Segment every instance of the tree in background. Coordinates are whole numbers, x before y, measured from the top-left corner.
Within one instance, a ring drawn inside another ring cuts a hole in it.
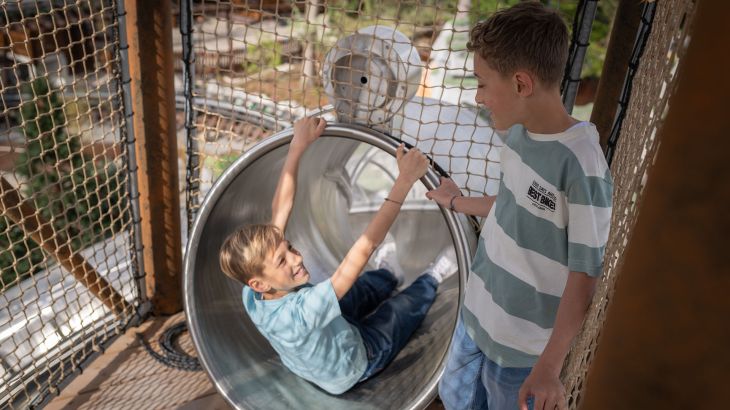
[[[62,240],[69,241],[73,250],[80,250],[122,229],[126,217],[120,193],[120,174],[113,162],[95,158],[83,153],[80,135],[67,135],[62,96],[50,88],[47,79],[41,78],[29,84],[23,93],[34,97],[22,105],[20,111],[27,148],[19,157],[16,164],[16,173],[28,181],[22,185],[24,197],[29,198],[43,220],[49,222]],[[28,275],[41,269],[44,256],[38,245],[24,234],[12,221],[0,216],[0,268],[2,272],[1,291]]]
[[[602,0],[597,3],[596,13],[591,32],[589,45],[582,70],[581,77],[600,77],[608,43],[612,20],[618,6],[618,0]],[[496,10],[517,4],[524,0],[471,0],[470,21],[475,23],[486,18]],[[579,0],[540,0],[547,6],[558,10],[568,26],[572,30],[573,21],[577,11]]]

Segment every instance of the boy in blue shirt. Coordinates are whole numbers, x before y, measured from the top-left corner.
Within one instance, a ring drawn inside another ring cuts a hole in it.
[[[464,302],[438,392],[447,409],[527,409],[529,400],[536,410],[566,408],[565,390],[559,378],[564,359],[585,317],[601,268],[611,215],[612,181],[594,125],[571,118],[562,104],[560,86],[568,51],[568,31],[560,15],[537,2],[521,2],[514,6],[497,12],[471,30],[468,48],[474,52],[474,70],[478,80],[476,102],[490,110],[494,128],[504,131],[499,194],[495,197],[463,197],[454,182],[444,178],[439,188],[426,194],[441,205],[458,212],[486,217],[466,287]]]
[[[243,298],[244,306],[252,321],[280,356],[284,365],[294,373],[333,394],[341,394],[357,383],[373,376],[393,360],[425,317],[436,296],[436,290],[441,280],[456,270],[455,264],[447,257],[442,257],[400,294],[390,297],[400,280],[393,274],[399,267],[394,259],[394,243],[385,244],[374,257],[379,270],[361,273],[373,253],[384,239],[399,212],[409,190],[426,172],[428,165],[425,155],[413,148],[405,154],[403,144],[397,149],[398,176],[387,198],[364,232],[356,241],[342,262],[329,279],[313,286],[308,283],[309,275],[299,252],[285,239],[284,234],[294,201],[299,161],[306,148],[322,134],[326,124],[322,119],[306,118],[295,122],[294,133],[272,203],[272,219],[270,224],[246,226],[231,234],[222,245],[220,256],[221,269],[230,277],[244,283]]]

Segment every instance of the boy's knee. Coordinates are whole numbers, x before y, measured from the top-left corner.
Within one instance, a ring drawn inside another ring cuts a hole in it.
[[[382,280],[387,282],[389,285],[393,285],[397,284],[398,280],[394,274],[395,273],[383,268],[372,271],[368,271],[367,274],[375,276]]]

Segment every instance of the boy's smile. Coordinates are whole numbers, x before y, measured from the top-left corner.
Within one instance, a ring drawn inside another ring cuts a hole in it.
[[[292,276],[292,279],[295,279],[300,278],[306,275],[308,275],[308,273],[305,269],[303,265],[296,269],[296,270]]]
[[[300,253],[287,240],[283,240],[279,244],[269,255],[265,261],[263,271],[261,276],[252,280],[251,287],[255,290],[262,293],[265,299],[277,299],[287,294],[308,282],[310,275],[303,263],[303,259]]]

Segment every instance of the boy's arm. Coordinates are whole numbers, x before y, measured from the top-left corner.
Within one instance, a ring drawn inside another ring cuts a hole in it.
[[[574,339],[583,322],[593,295],[597,278],[589,276],[585,273],[571,271],[569,276],[558,310],[552,334],[543,352],[519,391],[519,404],[521,410],[528,410],[526,399],[531,395],[534,396],[534,409],[552,409],[556,407],[560,409],[567,409],[567,403],[565,395],[565,388],[559,378],[563,363]]]
[[[321,135],[326,125],[326,121],[320,118],[308,117],[296,121],[294,125],[294,133],[277,186],[272,203],[272,216],[271,223],[278,228],[284,233],[291,213],[296,192],[299,162],[301,157],[309,145]]]
[[[441,177],[441,184],[435,189],[426,193],[427,198],[435,201],[441,206],[464,214],[485,217],[488,215],[497,197],[485,195],[482,197],[464,197],[456,184],[450,178]]]
[[[338,300],[342,298],[353,285],[368,261],[373,252],[383,240],[396,218],[409,190],[416,181],[425,174],[428,166],[428,161],[424,155],[415,148],[404,154],[404,146],[401,144],[397,151],[398,164],[400,172],[388,196],[362,235],[358,238],[337,269],[330,279]]]

